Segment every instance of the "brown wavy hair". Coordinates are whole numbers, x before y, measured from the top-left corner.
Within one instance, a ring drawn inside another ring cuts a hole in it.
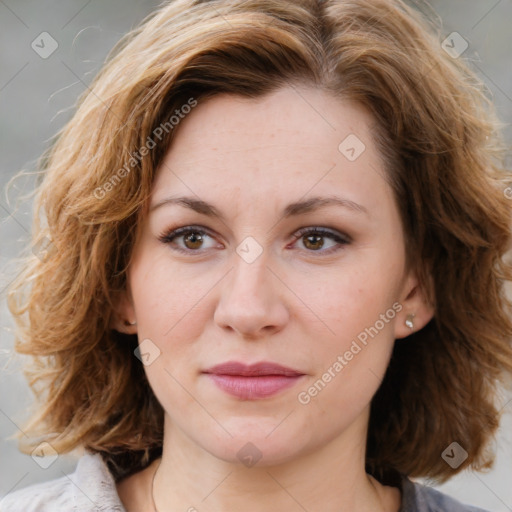
[[[86,93],[79,100],[76,112],[41,159],[33,220],[32,251],[23,260],[23,271],[9,289],[8,306],[16,321],[16,350],[31,356],[27,376],[38,398],[38,410],[26,430],[32,437],[19,446],[28,453],[44,437],[61,453],[80,447],[101,453],[118,479],[143,468],[162,451],[163,413],[133,352],[138,337],[122,334],[109,327],[118,294],[124,289],[131,251],[157,168],[180,126],[170,127],[152,150],[142,153],[157,129],[192,99],[199,102],[222,92],[256,98],[286,85],[309,85],[330,92],[334,97],[358,102],[370,111],[377,124],[376,139],[401,213],[409,265],[414,268],[436,313],[422,330],[395,344],[388,371],[372,402],[367,444],[367,469],[376,476],[392,470],[414,477],[429,477],[442,482],[465,468],[489,468],[494,457],[488,446],[499,424],[498,389],[512,375],[512,306],[504,292],[512,274],[504,258],[510,244],[510,203],[504,192],[512,174],[506,167],[499,123],[484,87],[467,63],[446,54],[441,45],[440,29],[400,0],[216,0],[178,0],[166,3],[120,41]],[[440,453],[455,440],[468,452],[468,458],[455,470],[445,463]]]

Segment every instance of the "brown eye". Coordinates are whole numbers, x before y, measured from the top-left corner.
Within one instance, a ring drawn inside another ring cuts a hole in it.
[[[183,240],[186,247],[190,249],[199,249],[203,241],[203,239],[202,235],[197,232],[190,232],[190,233],[184,236],[183,235]]]
[[[306,248],[307,252],[317,252],[321,255],[326,255],[339,250],[344,246],[350,244],[351,239],[348,235],[344,235],[340,233],[328,230],[324,228],[319,227],[317,228],[306,228],[299,230],[296,241],[302,241],[302,245]],[[332,245],[324,250],[320,250],[324,247],[326,238],[332,241]]]
[[[210,239],[213,240],[213,237],[207,233],[204,229],[192,226],[188,226],[169,231],[159,236],[159,240],[163,243],[171,246],[172,250],[188,254],[201,253],[205,252],[201,249],[207,249],[212,247],[204,247],[205,243]]]
[[[308,249],[317,250],[321,248],[324,244],[323,237],[315,234],[311,235],[307,235],[303,236],[304,246],[308,248]]]

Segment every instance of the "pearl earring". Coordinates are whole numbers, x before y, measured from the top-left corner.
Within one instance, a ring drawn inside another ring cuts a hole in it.
[[[137,324],[136,323],[136,321],[132,322],[127,321],[129,320],[124,320],[124,324],[127,326],[131,325],[130,326]]]
[[[414,324],[413,320],[415,315],[413,314],[409,314],[406,319],[404,324],[412,330],[414,328]]]

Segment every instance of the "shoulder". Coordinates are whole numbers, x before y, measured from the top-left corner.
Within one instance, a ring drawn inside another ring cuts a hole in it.
[[[457,500],[435,489],[410,480],[404,476],[402,479],[402,506],[399,512],[488,512],[483,509],[464,504]]]
[[[0,502],[0,512],[67,512],[74,510],[81,512],[126,512],[117,493],[115,482],[107,467],[99,454],[87,453],[80,458],[76,469],[74,473],[46,482],[32,485],[8,494]]]

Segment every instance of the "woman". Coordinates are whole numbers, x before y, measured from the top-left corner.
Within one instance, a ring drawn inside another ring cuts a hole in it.
[[[496,389],[512,372],[510,305],[502,288],[512,274],[502,259],[510,243],[510,205],[504,192],[510,174],[499,165],[502,154],[493,114],[470,70],[443,50],[419,16],[400,1],[177,0],[166,4],[119,46],[47,156],[34,219],[35,253],[11,290],[9,306],[19,325],[17,351],[34,357],[30,377],[43,405],[27,430],[38,438],[22,449],[61,452],[85,449],[74,475],[14,492],[3,501],[1,510],[42,510],[195,511],[267,510],[377,511],[478,510],[410,480],[421,476],[444,481],[466,468],[487,468],[493,460],[486,449],[499,424]]]

